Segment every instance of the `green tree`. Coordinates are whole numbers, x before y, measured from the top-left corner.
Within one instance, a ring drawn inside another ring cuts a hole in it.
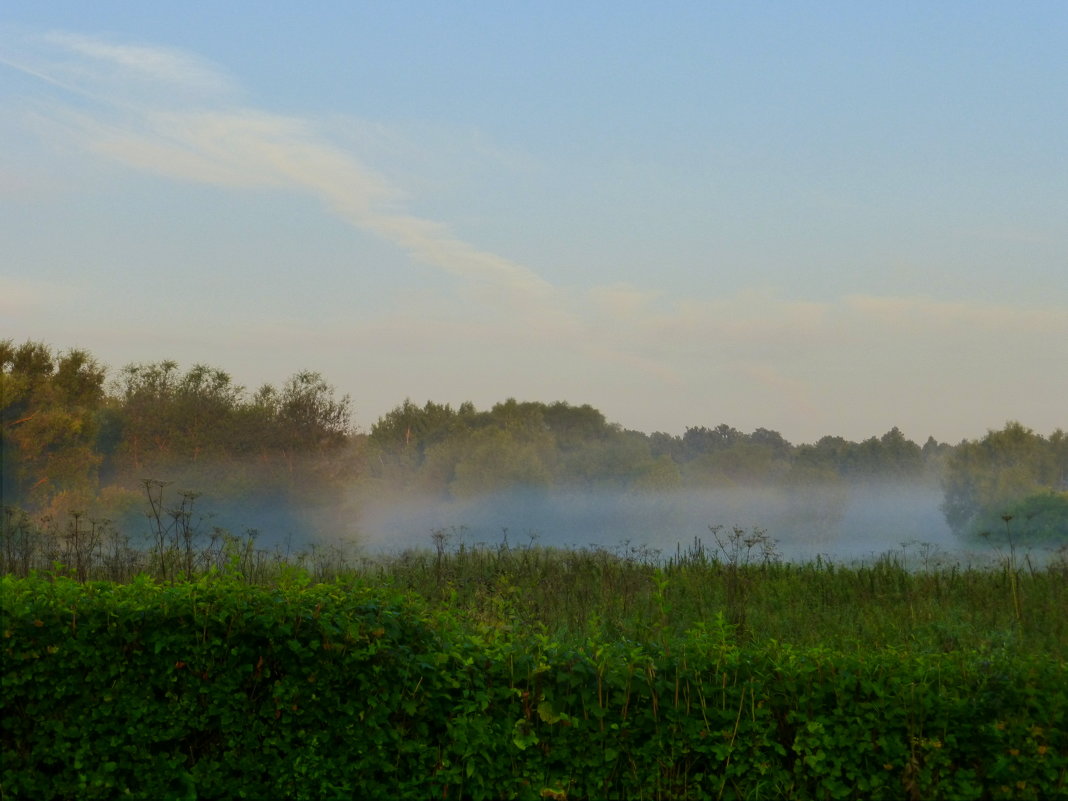
[[[1068,491],[1068,433],[1058,428],[1051,435],[1048,440],[1049,446],[1052,455],[1053,467],[1052,465],[1054,485],[1061,491]]]
[[[1062,492],[1048,490],[1030,495],[1017,502],[1010,505],[999,515],[997,522],[989,517],[982,526],[985,531],[996,531],[1000,534],[997,523],[1006,523],[1005,536],[1015,536],[1029,543],[1052,543],[1061,544],[1068,543],[1068,491]]]
[[[685,447],[681,437],[663,432],[654,432],[648,436],[651,452],[654,457],[666,457],[678,466],[685,460]]]
[[[175,428],[181,432],[184,453],[195,463],[203,455],[225,455],[233,450],[234,416],[243,401],[244,388],[233,384],[231,376],[223,370],[197,363],[182,376],[175,388],[173,416]]]
[[[680,467],[685,482],[693,486],[759,484],[773,483],[781,479],[789,469],[794,449],[778,432],[764,428],[759,428],[747,435],[724,423],[713,429],[701,428],[690,428],[683,434],[681,451],[673,447],[673,443],[659,435],[658,445],[661,450],[683,458]]]
[[[29,504],[40,508],[61,492],[85,496],[95,489],[100,458],[95,449],[99,412],[103,399],[104,369],[86,351],[74,349],[58,354],[42,343],[29,341],[17,347],[11,340],[0,341],[0,450],[3,502],[10,504]]]
[[[237,479],[239,475],[233,470],[234,460],[242,455],[248,438],[262,434],[243,425],[242,410],[247,403],[244,388],[234,383],[225,370],[197,363],[183,373],[175,361],[167,360],[155,363],[126,365],[111,386],[111,399],[103,417],[101,444],[109,458],[107,474],[111,480],[128,486],[147,476],[162,477],[199,486]]]
[[[641,432],[626,430],[613,430],[605,436],[587,440],[582,446],[569,448],[560,452],[557,481],[562,486],[586,489],[667,489],[680,485],[680,474],[678,468],[667,456],[654,456],[649,438]]]
[[[1058,431],[1048,440],[1018,422],[1009,422],[1003,429],[989,432],[980,440],[961,442],[947,458],[943,481],[944,498],[943,512],[949,525],[958,533],[999,532],[1001,516],[1011,514],[1016,505],[1032,496],[1062,489],[1064,469],[1061,450],[1063,434]]]
[[[767,449],[774,458],[784,460],[792,456],[794,449],[792,445],[777,431],[757,427],[748,437],[749,442]]]
[[[161,362],[145,364],[130,364],[123,368],[111,387],[111,392],[117,403],[123,441],[115,454],[121,465],[138,474],[150,465],[155,466],[161,461],[174,455],[174,439],[176,435],[177,415],[175,411],[175,400],[180,379],[177,362],[167,360]]]
[[[914,479],[922,476],[924,465],[922,448],[916,443],[907,439],[898,427],[894,426],[879,439],[880,451],[877,472],[881,477],[890,477],[900,479]]]
[[[422,408],[407,398],[403,403],[380,418],[371,428],[370,441],[384,451],[413,450],[421,457],[428,447],[466,430],[478,416],[472,404],[464,403],[457,412],[448,404],[438,404],[428,400]]]
[[[598,410],[587,404],[576,406],[561,401],[542,406],[541,413],[542,419],[554,436],[559,450],[566,451],[582,448],[593,442],[605,440],[617,432],[616,428],[608,424],[603,414]]]
[[[303,371],[292,376],[284,385],[279,396],[277,420],[281,427],[287,445],[305,450],[316,450],[323,452],[343,443],[351,432],[351,398],[347,395],[335,399],[335,389],[317,372]]]
[[[455,497],[466,497],[519,487],[547,488],[552,483],[552,470],[549,465],[554,449],[549,435],[533,436],[527,431],[495,426],[474,431],[465,438],[463,451],[454,468],[449,490]]]
[[[486,415],[477,413],[472,403],[464,403],[456,411],[449,405],[428,401],[421,407],[408,399],[380,418],[372,427],[368,439],[368,465],[372,481],[381,489],[401,490],[414,487],[434,493],[446,493],[458,457],[452,446],[462,439],[473,426],[484,423]]]
[[[745,435],[736,429],[726,424],[721,424],[712,429],[705,427],[688,427],[681,438],[687,458],[695,458],[701,455],[720,450],[728,449],[744,439]]]

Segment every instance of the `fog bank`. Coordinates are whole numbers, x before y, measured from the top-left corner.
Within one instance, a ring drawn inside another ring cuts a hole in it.
[[[940,510],[942,491],[929,485],[879,483],[842,486],[813,486],[794,488],[723,488],[650,493],[607,491],[592,492],[519,490],[462,500],[437,500],[407,496],[361,503],[358,545],[369,553],[389,553],[411,548],[431,548],[433,531],[447,531],[453,543],[497,545],[506,540],[512,546],[532,544],[560,547],[650,548],[668,557],[700,538],[706,546],[713,544],[710,525],[764,530],[777,544],[783,558],[801,562],[819,557],[837,562],[864,560],[908,546],[906,550],[970,557],[948,527]]]

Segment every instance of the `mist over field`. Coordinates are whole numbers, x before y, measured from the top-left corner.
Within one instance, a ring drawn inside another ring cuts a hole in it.
[[[297,499],[269,493],[249,495],[239,500],[203,493],[198,499],[194,523],[203,535],[217,527],[242,536],[254,530],[257,549],[289,555],[333,545],[349,556],[387,556],[410,550],[485,546],[591,548],[667,559],[700,543],[709,554],[716,551],[715,527],[723,538],[735,528],[765,533],[783,560],[798,562],[820,560],[843,564],[863,562],[891,553],[910,565],[987,566],[1008,553],[1008,540],[999,528],[988,539],[955,535],[943,514],[944,491],[936,482],[873,480],[795,486],[772,485],[640,490],[518,487],[460,498],[415,490],[357,487],[347,494]],[[1030,554],[1035,565],[1044,563],[1052,549],[1040,546],[1019,549]],[[140,510],[121,524],[130,532],[147,530]],[[753,547],[748,559],[760,562],[760,547]]]
[[[697,548],[715,555],[723,537],[740,530],[734,544],[759,543],[758,552],[732,554],[745,562],[782,558],[850,563],[890,553],[969,566],[1007,549],[1011,523],[1014,547],[1064,544],[1068,535],[1068,437],[1061,428],[1044,437],[1014,420],[976,440],[955,444],[910,441],[897,426],[857,443],[829,434],[810,444],[791,444],[778,432],[759,427],[748,434],[727,424],[688,427],[682,436],[626,430],[589,405],[507,399],[489,409],[405,400],[365,434],[352,430],[350,397],[340,397],[319,373],[301,370],[279,388],[266,384],[251,395],[220,369],[197,364],[183,373],[174,361],[128,365],[108,384],[105,369],[86,351],[56,352],[45,343],[0,341],[0,377],[9,392],[0,414],[4,448],[0,480],[6,552],[25,571],[65,555],[85,565],[101,553],[101,531],[122,547],[181,552],[190,571],[193,549],[204,548],[204,561],[234,549],[284,561],[331,545],[354,557],[463,545],[598,548],[652,560]],[[12,544],[33,529],[37,544]]]
[[[368,553],[389,553],[408,548],[433,548],[432,532],[444,531],[450,544],[522,545],[654,549],[666,558],[700,540],[708,547],[715,547],[710,525],[764,530],[776,543],[784,559],[803,561],[819,557],[840,563],[867,559],[892,551],[928,552],[968,560],[978,555],[964,552],[961,541],[952,534],[941,512],[942,491],[936,486],[907,483],[868,483],[849,486],[816,485],[796,488],[740,487],[658,492],[518,490],[460,500],[446,500],[406,496],[364,501],[354,542]]]
[[[613,489],[517,488],[459,498],[417,491],[353,489],[346,498],[297,499],[266,493],[237,498],[214,495],[210,490],[198,495],[191,523],[203,538],[218,529],[243,537],[254,531],[254,548],[288,557],[322,548],[336,547],[347,556],[386,557],[406,551],[500,546],[604,549],[611,552],[666,560],[699,544],[709,555],[717,552],[715,527],[723,539],[735,528],[766,534],[774,545],[775,556],[794,563],[821,560],[841,564],[867,562],[890,553],[912,567],[931,565],[989,566],[1009,553],[1004,531],[996,529],[988,539],[955,535],[943,515],[944,492],[936,483],[910,481],[870,481],[800,486],[742,486],[643,491]],[[141,508],[115,522],[136,541],[148,536],[149,525]],[[1053,546],[1018,547],[1036,565],[1046,563]],[[755,564],[762,559],[758,545],[747,556]]]

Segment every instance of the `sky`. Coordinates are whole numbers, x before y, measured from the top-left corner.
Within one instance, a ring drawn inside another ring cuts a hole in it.
[[[1068,426],[1068,7],[1064,2],[528,3],[324,2],[301,4],[7,0],[0,12],[0,337],[87,349],[109,367],[168,359],[223,368],[249,390],[312,369],[353,400],[354,422],[362,431],[406,399],[488,407],[507,398],[592,405],[624,428],[679,434],[692,425],[775,429],[797,444],[829,434],[860,440],[898,427],[914,441],[974,439],[1015,419],[1043,434]]]

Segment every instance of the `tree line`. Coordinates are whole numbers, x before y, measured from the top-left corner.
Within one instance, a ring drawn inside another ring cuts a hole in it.
[[[338,396],[318,372],[297,372],[280,387],[265,385],[251,393],[235,383],[226,371],[198,364],[182,372],[175,361],[126,365],[109,381],[106,369],[87,351],[75,348],[61,353],[40,342],[16,343],[0,340],[0,488],[3,504],[61,517],[72,510],[98,508],[113,516],[142,503],[141,484],[147,479],[162,479],[181,487],[205,488],[222,495],[267,495],[311,493],[356,472],[351,451],[351,400]]]
[[[648,491],[734,486],[847,486],[853,482],[940,483],[945,493],[944,514],[952,529],[964,535],[1007,532],[1068,540],[1068,436],[1060,429],[1045,437],[1013,421],[981,438],[952,445],[929,438],[920,446],[896,428],[856,443],[830,434],[811,444],[792,444],[776,431],[762,428],[746,433],[726,424],[688,427],[681,435],[632,431],[611,422],[591,405],[504,400],[488,409],[406,400],[378,420],[366,434],[353,429],[351,397],[341,396],[318,372],[297,372],[279,387],[266,384],[253,391],[236,384],[225,370],[197,363],[184,371],[173,361],[126,365],[109,379],[108,370],[84,349],[56,350],[41,342],[0,341],[0,482],[3,506],[56,516],[92,509],[115,518],[143,503],[148,479],[271,505],[287,499],[324,502],[361,492],[412,492],[460,498],[513,488]]]
[[[876,478],[922,482],[937,472],[949,448],[932,440],[922,447],[908,440],[898,428],[859,443],[828,435],[813,445],[793,445],[778,432],[761,428],[747,434],[729,425],[688,427],[682,435],[634,432],[608,422],[602,413],[588,405],[576,406],[566,403],[520,402],[510,399],[479,412],[469,402],[456,408],[431,402],[421,407],[407,400],[372,426],[368,441],[375,455],[370,470],[383,478],[413,482],[425,489],[459,495],[483,492],[515,484],[635,490],[785,483],[795,484]]]

